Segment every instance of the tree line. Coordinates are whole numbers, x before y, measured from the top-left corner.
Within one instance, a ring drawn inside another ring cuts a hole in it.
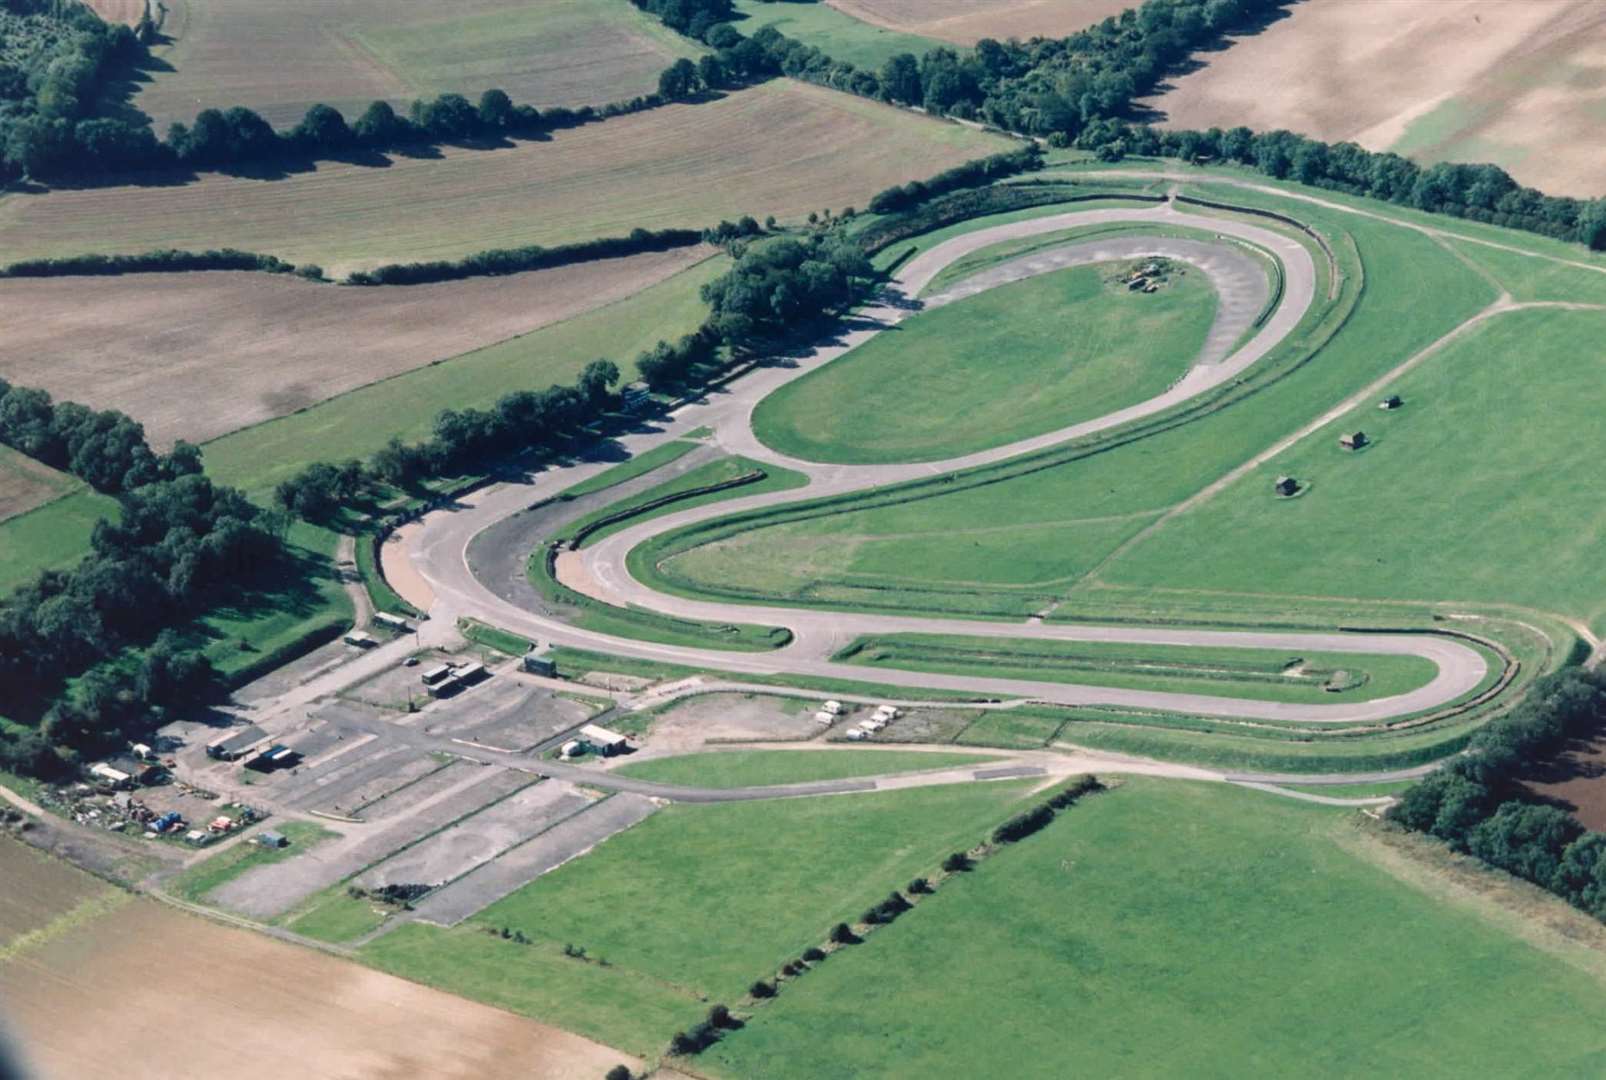
[[[1552,759],[1572,739],[1595,735],[1606,720],[1606,677],[1597,672],[1569,669],[1537,679],[1513,711],[1488,723],[1472,736],[1466,752],[1406,791],[1388,816],[1407,828],[1435,836],[1456,849],[1549,890],[1598,918],[1606,921],[1606,833],[1587,831],[1568,812],[1536,800],[1522,784],[1538,765]]]
[[[50,394],[42,389],[13,386],[0,377],[0,443],[50,466],[73,474],[101,492],[115,494],[201,472],[200,450],[181,439],[170,454],[160,455],[151,450],[142,425],[116,409],[97,411],[75,402],[54,402]]]
[[[1057,145],[1088,149],[1113,162],[1129,154],[1161,154],[1195,162],[1223,161],[1250,166],[1268,175],[1582,243],[1596,250],[1606,249],[1606,199],[1584,200],[1553,196],[1520,185],[1496,165],[1440,164],[1424,168],[1394,154],[1369,152],[1352,143],[1329,144],[1281,130],[1257,134],[1247,129],[1165,132],[1132,121],[1135,101],[1199,48],[1219,42],[1225,34],[1257,25],[1287,5],[1291,0],[1150,0],[1067,38],[1000,42],[984,38],[966,55],[945,46],[890,57],[878,72],[865,71],[766,27],[747,39],[726,21],[735,13],[722,0],[633,0],[671,26],[716,48],[722,60],[754,77],[777,73],[888,102],[990,125]],[[902,208],[935,194],[917,184],[882,191],[870,207],[877,212]],[[973,172],[953,178],[964,187],[987,182],[985,174]]]
[[[232,597],[278,565],[284,521],[253,506],[241,493],[193,473],[147,483],[119,494],[120,515],[96,524],[88,553],[72,570],[44,572],[0,602],[0,685],[6,686],[6,708],[15,716],[43,708],[42,722],[34,732],[13,732],[0,742],[0,766],[49,777],[70,772],[83,757],[123,747],[128,739],[146,737],[165,720],[164,708],[191,704],[211,693],[216,677],[203,655],[181,647],[176,635],[160,631]]]
[[[988,186],[997,180],[1043,168],[1042,146],[1034,141],[1018,149],[972,160],[944,171],[922,181],[918,180],[886,188],[872,197],[867,209],[874,213],[883,214],[909,209],[935,197],[962,189]]]
[[[863,250],[835,230],[809,236],[748,239],[759,226],[751,218],[723,223],[704,235],[728,238],[736,261],[727,273],[704,286],[702,295],[711,310],[700,328],[673,343],[662,341],[636,358],[643,380],[654,390],[669,390],[694,381],[716,368],[761,349],[832,312],[842,310],[862,296],[875,277]],[[368,460],[311,464],[277,486],[274,501],[283,509],[307,520],[326,521],[382,484],[406,488],[432,477],[455,475],[516,452],[556,452],[618,407],[619,367],[612,361],[598,358],[587,365],[574,385],[510,392],[489,408],[446,409],[437,414],[430,439],[410,445],[394,437]]]
[[[549,247],[530,245],[509,249],[494,249],[475,253],[460,259],[385,265],[371,270],[352,272],[346,282],[355,285],[408,285],[456,280],[471,277],[505,275],[600,259],[617,258],[648,252],[658,252],[694,245],[710,238],[716,230],[669,229],[654,231],[637,228],[624,237],[603,238]]]

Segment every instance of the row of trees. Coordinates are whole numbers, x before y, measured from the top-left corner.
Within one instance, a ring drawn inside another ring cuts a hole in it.
[[[67,471],[107,494],[128,491],[152,483],[201,472],[200,451],[192,445],[180,440],[169,455],[159,455],[150,448],[142,425],[117,410],[96,411],[75,402],[55,403],[45,390],[15,386],[0,378],[0,443],[53,467]]]
[[[1041,169],[1043,164],[1041,145],[1034,141],[1018,149],[972,160],[937,174],[925,180],[890,187],[876,194],[869,203],[869,211],[880,214],[891,213],[916,206],[932,198],[958,190],[986,186],[999,179]]]
[[[211,686],[210,670],[199,656],[180,649],[174,637],[161,638],[132,665],[116,659],[153,640],[159,630],[213,606],[222,597],[233,596],[273,565],[281,550],[283,518],[260,511],[234,489],[216,486],[205,475],[191,474],[146,484],[120,495],[121,515],[96,524],[88,553],[73,570],[44,572],[0,603],[0,685],[6,686],[8,710],[17,715],[48,702],[38,740],[11,750],[33,761],[29,771],[46,772],[67,767],[81,754],[100,753],[134,734],[148,734],[163,718],[152,707],[187,700]]]
[[[1473,736],[1466,752],[1406,791],[1389,816],[1406,827],[1438,837],[1457,849],[1552,891],[1596,917],[1606,920],[1606,834],[1586,831],[1570,814],[1555,806],[1536,802],[1522,782],[1537,766],[1552,759],[1571,739],[1595,734],[1606,719],[1606,675],[1571,669],[1537,679],[1517,707],[1505,716],[1490,722]]]
[[[549,247],[534,245],[508,249],[494,249],[471,254],[460,259],[385,265],[372,270],[352,272],[347,283],[358,285],[407,285],[438,282],[481,276],[499,276],[600,259],[615,258],[694,245],[708,238],[709,232],[690,229],[669,229],[654,231],[637,228],[624,237],[605,238]]]
[[[1382,200],[1430,212],[1442,213],[1583,243],[1595,249],[1606,249],[1606,199],[1585,200],[1547,195],[1520,185],[1498,165],[1441,163],[1425,167],[1392,153],[1369,151],[1353,143],[1329,144],[1284,130],[1256,133],[1245,127],[1199,131],[1158,131],[1150,127],[1109,120],[1089,125],[1074,142],[1078,147],[1093,150],[1106,160],[1116,161],[1128,154],[1173,156],[1191,162],[1227,162],[1251,167],[1268,176]]]

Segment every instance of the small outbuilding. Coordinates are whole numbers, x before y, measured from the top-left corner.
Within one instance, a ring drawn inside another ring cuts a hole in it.
[[[265,831],[257,836],[256,843],[264,847],[276,849],[282,849],[289,846],[289,839],[277,831]]]
[[[1281,497],[1288,497],[1297,493],[1299,489],[1299,484],[1293,477],[1284,475],[1276,478],[1274,485],[1274,492]]]
[[[248,755],[270,739],[267,732],[257,725],[249,725],[239,730],[220,737],[207,744],[206,752],[209,757],[220,760],[231,761],[237,760]]]
[[[1400,408],[1403,404],[1403,399],[1398,395],[1390,395],[1382,400],[1379,404],[1378,409],[1385,411],[1391,411]]]
[[[526,653],[522,659],[522,667],[525,672],[536,675],[547,677],[556,677],[557,671],[555,662],[550,658],[532,653]]]
[[[1339,441],[1342,448],[1346,450],[1356,450],[1368,445],[1369,439],[1363,431],[1357,431],[1342,435]]]
[[[623,735],[593,724],[586,724],[580,728],[579,734],[585,742],[605,756],[611,756],[629,750],[627,737]]]
[[[354,631],[344,636],[344,642],[349,645],[361,648],[371,648],[378,645],[378,641],[365,631]]]
[[[821,707],[822,711],[835,715],[841,715],[844,711],[844,707],[841,702],[834,700],[826,700]]]

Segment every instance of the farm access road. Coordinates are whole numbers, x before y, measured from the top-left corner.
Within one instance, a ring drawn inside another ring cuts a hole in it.
[[[1237,632],[1157,627],[1025,623],[869,615],[699,601],[659,593],[634,579],[624,562],[627,552],[650,537],[711,518],[946,473],[1000,461],[1150,417],[1239,378],[1290,334],[1314,301],[1317,271],[1306,248],[1289,238],[1253,224],[1183,214],[1170,205],[1149,209],[1107,209],[1064,213],[977,230],[937,245],[900,269],[881,299],[856,313],[843,335],[797,359],[753,369],[702,400],[683,406],[659,427],[618,440],[631,456],[706,427],[724,450],[807,474],[807,487],[709,504],[628,527],[583,551],[584,580],[570,584],[609,602],[696,620],[784,625],[795,634],[789,646],[763,655],[664,645],[580,629],[497,595],[501,581],[482,580],[471,563],[470,544],[502,543],[501,572],[520,572],[532,538],[503,524],[536,503],[607,469],[605,462],[556,467],[531,479],[486,488],[427,518],[413,536],[409,555],[436,595],[432,621],[450,626],[458,616],[471,616],[548,643],[728,672],[767,675],[787,674],[1011,696],[1066,705],[1103,705],[1294,722],[1376,722],[1429,710],[1470,692],[1487,676],[1487,663],[1475,650],[1451,638],[1385,633]],[[921,305],[910,300],[955,260],[991,245],[1081,226],[1113,223],[1190,226],[1215,231],[1218,243],[1130,235],[1077,243],[1023,257],[962,282],[930,302],[1058,268],[1119,258],[1158,256],[1186,261],[1208,274],[1221,296],[1216,325],[1187,375],[1158,396],[1096,419],[996,448],[941,462],[867,466],[814,463],[775,453],[754,437],[750,418],[758,402],[780,386],[821,367],[901,321]],[[1298,704],[1154,691],[863,668],[829,661],[839,646],[860,635],[909,632],[981,635],[1004,638],[1415,655],[1434,663],[1438,673],[1428,684],[1407,693],[1357,704]],[[1236,240],[1273,252],[1285,269],[1282,301],[1251,338],[1235,351],[1222,347],[1248,328],[1268,296],[1269,284],[1250,287]]]

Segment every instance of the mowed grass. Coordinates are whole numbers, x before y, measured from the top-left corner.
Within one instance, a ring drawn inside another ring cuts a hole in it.
[[[1220,786],[1133,780],[1116,791],[1084,799],[1041,832],[999,853],[858,946],[832,956],[699,1059],[698,1069],[732,1077],[995,1076],[1002,1060],[1016,1076],[1290,1075],[1327,1076],[1595,1075],[1606,1065],[1606,1003],[1592,968],[1540,951],[1456,901],[1425,894],[1356,853],[1367,850],[1350,813]]]
[[[622,775],[671,784],[702,787],[731,788],[824,781],[914,771],[929,770],[984,763],[990,758],[969,754],[913,751],[829,750],[732,750],[663,758],[626,764],[614,770]]]
[[[990,783],[892,792],[735,804],[673,805],[486,909],[454,932],[417,924],[399,928],[361,949],[360,957],[388,971],[559,1025],[637,1052],[660,1053],[671,1034],[703,1017],[709,1001],[735,1001],[751,982],[824,939],[832,924],[851,919],[917,874],[929,874],[949,851],[970,847],[1019,806],[1028,784]],[[504,927],[522,930],[534,943],[525,947],[491,936]],[[585,961],[562,956],[564,944],[587,950]]]
[[[384,167],[330,162],[276,181],[211,174],[181,186],[111,187],[8,196],[0,202],[0,247],[10,259],[80,253],[235,247],[342,270],[367,262],[451,258],[490,248],[559,243],[627,234],[634,228],[702,227],[746,214],[792,219],[823,209],[861,208],[880,190],[1011,146],[1002,138],[818,87],[779,79],[703,104],[674,105],[554,133],[550,139],[496,149],[445,148],[438,158],[397,157]]]
[[[1591,496],[1590,467],[1578,454],[1598,425],[1606,312],[1539,309],[1502,314],[1474,328],[1389,388],[1406,402],[1391,414],[1376,410],[1371,402],[1309,437],[1192,512],[1169,523],[1103,571],[1111,583],[1180,585],[1237,591],[1524,604],[1582,619],[1598,627],[1606,620],[1606,589],[1600,580],[1598,555],[1606,538],[1606,505]],[[1291,474],[1311,485],[1304,497],[1278,501],[1270,493],[1273,476]],[[1375,442],[1357,454],[1339,449],[1339,433],[1363,428]],[[1245,560],[1240,539],[1254,537],[1255,558]]]
[[[1217,299],[1208,279],[1198,271],[1179,274],[1156,294],[1145,294],[1108,280],[1113,263],[1050,272],[996,288],[907,319],[839,359],[771,393],[753,413],[754,431],[767,446],[786,454],[818,461],[868,463],[941,459],[1002,445],[1097,417],[1161,393],[1187,371],[1211,327]]]
[[[829,57],[877,73],[892,56],[908,52],[918,57],[945,43],[935,39],[892,29],[855,18],[825,3],[777,3],[764,0],[735,0],[735,8],[742,18],[734,24],[748,36],[764,27],[772,26],[787,36],[819,49]]]
[[[1293,211],[1338,236],[1348,229],[1365,259],[1365,290],[1343,329],[1308,363],[1250,397],[1162,433],[1060,466],[969,489],[874,508],[856,509],[753,529],[663,558],[662,549],[642,549],[632,568],[679,592],[717,591],[731,583],[763,593],[826,604],[970,609],[972,595],[989,610],[1038,611],[1044,598],[1060,596],[1166,508],[1186,498],[1406,360],[1494,299],[1493,287],[1427,236],[1351,215],[1298,207]],[[1221,552],[1236,551],[1242,575],[1253,575],[1263,553],[1257,534],[1212,534],[1210,544]],[[1373,532],[1393,526],[1371,508],[1327,538],[1336,549],[1347,545],[1357,521],[1375,522]],[[1209,583],[1193,572],[1193,553],[1176,554],[1167,578],[1187,576],[1189,588]],[[917,589],[950,589],[941,596],[924,596]],[[1314,592],[1302,582],[1295,593]]]
[[[572,383],[586,363],[600,356],[615,359],[628,381],[635,377],[633,362],[639,353],[663,338],[673,339],[696,328],[707,315],[698,288],[728,268],[723,256],[700,264],[627,298],[540,330],[358,389],[305,410],[208,443],[203,449],[208,470],[215,478],[265,498],[276,484],[311,462],[340,460],[374,453],[393,435],[409,442],[429,437],[437,414],[445,408],[488,407],[507,392]]]
[[[601,104],[655,91],[659,72],[679,56],[697,57],[701,50],[623,0],[458,0],[446,6],[426,0],[364,0],[343,4],[334,18],[325,0],[283,0],[267,6],[250,0],[169,0],[163,29],[174,41],[154,54],[172,70],[158,71],[137,97],[136,105],[154,118],[160,131],[172,120],[189,122],[201,106],[247,105],[278,125],[294,124],[312,103],[336,105],[352,120],[374,98],[404,105],[413,97],[451,91],[473,96],[493,86],[506,90],[515,101],[539,106]]]
[[[40,571],[65,569],[74,565],[87,552],[95,524],[103,518],[116,516],[119,511],[115,499],[83,488],[0,523],[0,594],[4,594],[33,579]]]
[[[167,891],[187,901],[198,902],[215,889],[257,866],[278,862],[295,856],[337,835],[317,823],[294,821],[277,824],[271,821],[248,837],[188,868],[165,885]],[[268,848],[255,841],[264,831],[276,831],[290,841],[286,848]],[[197,823],[197,827],[204,827],[204,823]]]
[[[1422,657],[1150,645],[1101,642],[1042,641],[935,634],[906,634],[866,638],[863,648],[842,659],[851,664],[948,674],[964,674],[1290,702],[1338,704],[1371,700],[1409,692],[1430,682],[1438,669]],[[1347,677],[1336,681],[1348,689],[1330,692],[1325,686],[1341,672]]]
[[[605,525],[588,535],[582,547],[590,545],[618,531],[667,514],[681,512],[714,502],[798,488],[808,484],[808,478],[796,471],[738,456],[727,456],[718,458],[630,497],[609,505],[564,526],[562,533],[571,536],[611,515],[635,511],[633,515]],[[687,493],[748,477],[757,477],[739,486],[692,495]],[[676,496],[686,496],[664,505],[648,508],[651,503]]]
[[[0,523],[27,512],[64,495],[80,486],[81,482],[71,475],[52,468],[7,446],[0,445]]]

